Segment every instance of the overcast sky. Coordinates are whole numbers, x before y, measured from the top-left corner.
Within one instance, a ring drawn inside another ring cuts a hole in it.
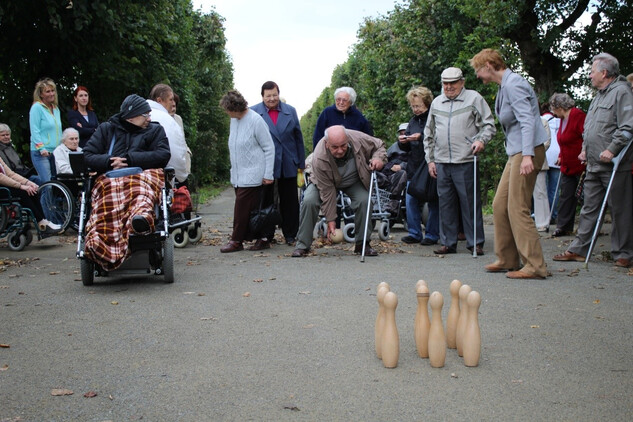
[[[309,109],[325,87],[329,86],[334,68],[346,60],[351,46],[356,42],[356,33],[364,18],[385,15],[394,8],[395,0],[192,0],[194,8],[208,13],[214,5],[216,11],[225,18],[224,24],[228,50],[231,56],[234,68],[234,84],[252,106],[261,102],[261,85],[268,80],[274,80],[280,87],[280,95],[296,108],[300,118]]]

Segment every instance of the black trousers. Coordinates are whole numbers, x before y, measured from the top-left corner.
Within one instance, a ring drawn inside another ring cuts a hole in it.
[[[275,183],[270,185],[265,186],[266,191],[265,195],[265,206],[276,203],[282,218],[281,229],[285,238],[291,237],[296,238],[299,226],[299,202],[296,176],[290,178],[283,178],[275,179]],[[266,237],[270,240],[274,238],[274,233],[268,233]]]

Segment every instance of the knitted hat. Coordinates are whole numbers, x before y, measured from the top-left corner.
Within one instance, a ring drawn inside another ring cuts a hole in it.
[[[151,109],[147,101],[143,98],[135,94],[131,94],[125,98],[121,105],[120,112],[120,117],[123,119],[129,119],[138,116],[142,114],[151,112]]]

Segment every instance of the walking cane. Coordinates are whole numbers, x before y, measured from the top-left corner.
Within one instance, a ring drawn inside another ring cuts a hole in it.
[[[361,262],[365,262],[365,253],[367,233],[369,220],[371,219],[372,204],[372,200],[371,198],[373,186],[375,178],[375,171],[372,171],[371,175],[370,182],[368,197],[367,214],[366,212],[365,228],[363,238],[363,242],[361,258]]]
[[[605,195],[596,224],[587,255],[586,256],[583,268],[588,270],[588,262],[594,247],[598,235],[601,227],[604,214],[610,192],[614,178],[620,163],[622,159],[626,153],[631,143],[630,141],[621,151],[617,156],[612,159],[613,164],[613,168],[611,176],[608,185],[606,189]]]
[[[473,175],[473,258],[477,258],[477,224],[476,220],[477,214],[477,206],[476,202],[477,198],[477,156],[473,150],[473,156],[474,160],[473,162],[474,166]],[[466,141],[471,145],[471,150],[474,142],[471,138],[465,137]]]
[[[552,220],[552,218],[555,208],[558,197],[559,188],[561,179],[561,173],[559,170],[559,173],[555,191],[554,197],[550,206],[550,214],[548,226],[548,230],[549,230],[549,226]]]
[[[473,153],[474,160],[473,183],[474,181],[473,188],[473,258],[477,258],[477,215],[477,171],[477,155]]]

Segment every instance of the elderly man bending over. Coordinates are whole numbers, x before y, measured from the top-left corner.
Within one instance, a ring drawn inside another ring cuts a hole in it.
[[[313,155],[311,180],[314,182],[306,189],[300,212],[300,224],[296,246],[293,257],[303,257],[309,252],[312,241],[313,229],[318,219],[319,209],[323,207],[328,226],[328,238],[332,235],[336,229],[337,209],[337,193],[340,189],[350,197],[355,216],[355,253],[361,253],[363,244],[365,223],[367,217],[368,191],[372,171],[382,169],[387,160],[384,142],[362,132],[347,129],[340,125],[327,128],[323,139],[317,144]],[[377,252],[367,242],[365,252],[366,256],[377,256]]]

